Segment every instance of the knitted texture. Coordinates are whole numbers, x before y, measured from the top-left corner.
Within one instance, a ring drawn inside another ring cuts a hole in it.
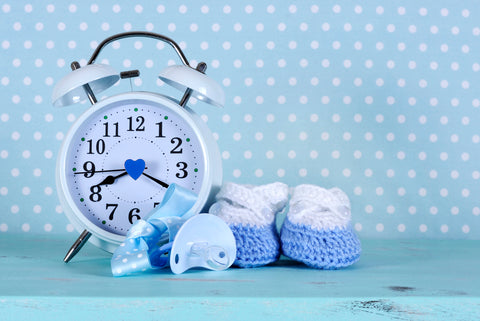
[[[283,210],[288,200],[288,187],[282,183],[276,183],[259,186],[242,185],[231,183],[225,183],[216,197],[217,201],[211,206],[209,213],[216,215],[223,219],[230,227],[236,239],[237,255],[234,265],[245,268],[256,267],[268,264],[278,260],[280,253],[280,246],[278,233],[276,229],[275,220],[275,215]]]
[[[249,225],[229,225],[235,237],[237,248],[237,256],[234,264],[239,267],[248,268],[262,266],[277,261],[280,255],[280,246],[278,233],[274,224],[272,224],[262,227],[257,227]]]
[[[336,269],[348,266],[358,261],[361,251],[360,241],[351,227],[350,203],[345,193],[337,188],[328,190],[314,185],[299,185],[294,189],[289,205],[289,210],[281,231],[282,253],[292,259],[302,262],[311,267],[321,269]]]
[[[281,233],[282,249],[283,254],[294,260],[302,262],[311,267],[319,269],[336,269],[348,266],[358,261],[361,252],[360,243],[356,235],[350,227],[342,228],[337,227],[331,230],[317,230],[305,225],[294,224],[287,218],[284,223]]]

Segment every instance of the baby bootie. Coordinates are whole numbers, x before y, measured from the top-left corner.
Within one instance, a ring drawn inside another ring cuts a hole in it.
[[[245,268],[250,267],[256,267],[268,264],[278,260],[280,253],[280,249],[279,238],[275,223],[275,215],[283,210],[288,200],[288,186],[282,183],[275,183],[266,185],[258,186],[241,185],[232,183],[225,183],[219,192],[216,197],[217,202],[210,207],[209,213],[216,215],[223,219],[229,226],[235,236],[237,249],[237,254],[234,265]]]
[[[348,266],[356,262],[359,258],[361,250],[360,242],[351,226],[350,202],[346,194],[338,188],[327,190],[318,186],[305,184],[297,186],[294,190],[289,203],[289,210],[281,230],[282,253],[294,260],[302,262],[311,267],[321,269],[336,269]]]

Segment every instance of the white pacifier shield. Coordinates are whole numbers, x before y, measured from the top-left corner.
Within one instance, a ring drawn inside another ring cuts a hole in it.
[[[236,242],[233,233],[225,222],[221,219],[214,215],[208,214],[200,214],[194,216],[184,223],[176,235],[173,243],[170,255],[170,266],[173,273],[179,274],[193,267],[201,267],[212,270],[224,270],[230,267],[233,263],[236,257]]]

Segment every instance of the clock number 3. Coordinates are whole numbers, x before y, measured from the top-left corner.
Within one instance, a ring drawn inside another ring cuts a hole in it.
[[[187,166],[187,163],[183,162],[178,162],[176,165],[176,167],[178,167],[180,171],[180,173],[176,173],[176,177],[182,179],[186,177],[187,177],[188,173],[186,170]]]

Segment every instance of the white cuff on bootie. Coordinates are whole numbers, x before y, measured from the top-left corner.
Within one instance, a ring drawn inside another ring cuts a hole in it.
[[[290,207],[287,216],[290,221],[295,224],[306,225],[318,230],[322,229],[326,230],[330,230],[336,227],[342,228],[348,225],[351,219],[350,204],[348,197],[343,191],[338,188],[327,189],[314,185],[305,184],[294,187],[289,205]]]
[[[219,192],[216,197],[217,202],[213,204],[209,211],[210,213],[218,216],[224,220],[228,225],[241,225],[264,226],[274,223],[275,215],[284,208],[288,200],[288,185],[278,182],[275,183],[259,186],[243,185],[232,183],[225,183]]]

